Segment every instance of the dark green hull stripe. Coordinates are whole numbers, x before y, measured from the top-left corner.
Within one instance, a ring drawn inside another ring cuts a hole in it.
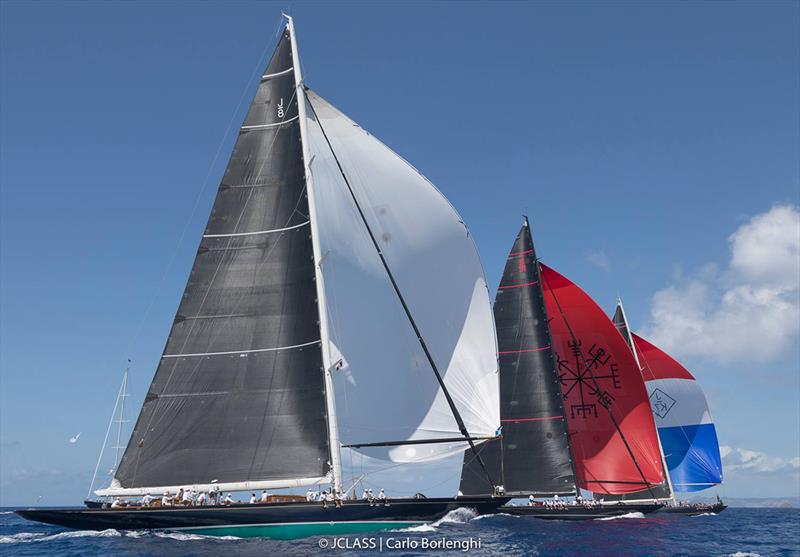
[[[180,531],[209,536],[262,537],[287,540],[315,536],[344,535],[367,532],[404,528],[424,523],[417,521],[355,521],[351,522],[322,522],[300,523],[284,523],[249,525],[235,525],[205,528],[181,528]]]

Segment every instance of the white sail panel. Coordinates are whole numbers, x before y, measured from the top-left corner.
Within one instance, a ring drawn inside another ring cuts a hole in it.
[[[453,414],[397,296],[348,189],[349,183],[470,435],[476,437],[493,437],[499,426],[499,395],[494,324],[483,271],[474,245],[460,217],[442,194],[409,164],[322,99],[309,91],[308,132],[311,171],[317,207],[331,339],[348,364],[334,371],[339,427],[343,445],[461,437]],[[364,451],[373,456],[404,462],[439,458],[468,447],[463,443],[407,445]]]

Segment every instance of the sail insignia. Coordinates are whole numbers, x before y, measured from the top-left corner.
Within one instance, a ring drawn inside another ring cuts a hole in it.
[[[542,263],[541,271],[557,366],[565,402],[567,418],[580,487],[595,493],[622,494],[650,488],[664,481],[657,435],[643,380],[630,350],[610,320],[590,297],[573,283]]]

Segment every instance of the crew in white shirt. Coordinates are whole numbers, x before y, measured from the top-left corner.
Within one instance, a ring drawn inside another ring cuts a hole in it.
[[[269,498],[269,495],[267,491],[265,490],[263,490],[261,495],[260,502],[265,503],[267,503]]]

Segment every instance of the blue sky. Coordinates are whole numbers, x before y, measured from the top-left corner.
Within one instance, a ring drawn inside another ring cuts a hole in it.
[[[48,504],[76,503],[85,494],[125,361],[132,358],[132,405],[138,406],[152,377],[238,124],[255,84],[247,79],[261,70],[273,43],[281,9],[295,15],[307,83],[424,172],[457,207],[473,232],[493,288],[525,211],[531,217],[540,255],[612,311],[616,295],[622,294],[633,328],[650,333],[692,370],[706,388],[726,456],[726,495],[737,496],[800,494],[800,341],[798,322],[800,163],[800,6],[796,2],[720,3],[283,3],[255,2],[149,3],[7,2],[0,3],[1,248],[0,505],[32,503],[43,493]],[[453,492],[451,464],[406,478],[431,492]],[[67,439],[80,431],[78,444]]]

